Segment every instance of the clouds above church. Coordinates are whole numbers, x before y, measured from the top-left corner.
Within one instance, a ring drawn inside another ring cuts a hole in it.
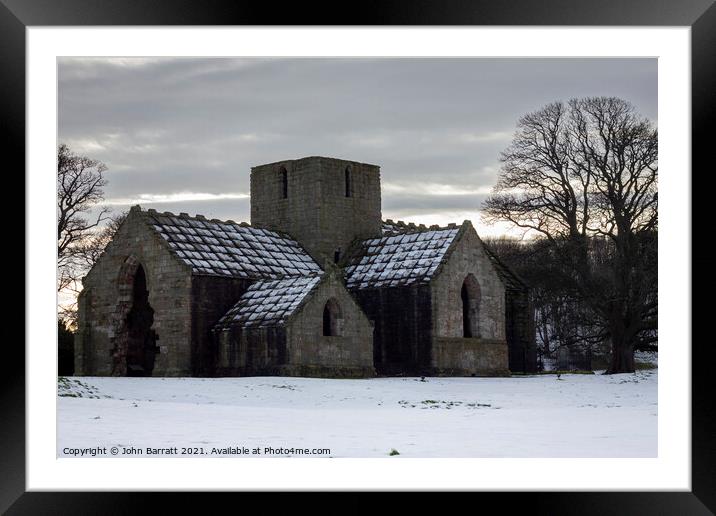
[[[76,151],[104,161],[108,165],[106,197],[118,211],[137,201],[160,210],[199,212],[211,217],[248,220],[249,169],[253,165],[313,155],[330,156],[381,165],[383,185],[384,218],[399,218],[424,214],[443,219],[453,213],[477,213],[499,170],[499,152],[508,144],[519,116],[552,101],[590,95],[615,95],[633,102],[641,113],[657,121],[657,64],[655,59],[381,59],[65,58],[59,60],[59,139]]]

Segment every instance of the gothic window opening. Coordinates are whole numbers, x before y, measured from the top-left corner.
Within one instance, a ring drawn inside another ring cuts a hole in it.
[[[478,323],[479,315],[480,293],[479,284],[473,274],[469,274],[465,279],[461,288],[461,295],[463,319],[463,337],[470,338],[479,337],[479,327]]]
[[[339,303],[335,299],[331,298],[325,304],[323,312],[323,336],[338,336],[342,335],[342,314]]]
[[[282,167],[281,171],[282,191],[282,198],[287,200],[288,196],[288,173],[286,169]]]
[[[334,252],[334,263],[338,263],[340,261],[341,255],[341,251],[342,250],[338,249]]]
[[[345,197],[352,197],[352,190],[351,171],[350,167],[346,167],[344,175],[345,175]]]

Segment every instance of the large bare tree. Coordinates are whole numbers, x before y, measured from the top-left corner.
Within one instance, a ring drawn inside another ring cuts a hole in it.
[[[622,99],[611,97],[592,97],[553,103],[520,118],[512,143],[501,155],[502,167],[493,193],[485,203],[486,214],[493,220],[506,220],[545,239],[554,249],[565,279],[602,321],[611,344],[611,363],[607,373],[634,371],[633,348],[649,335],[655,335],[657,320],[656,265],[658,150],[658,134],[651,122],[638,114],[633,106]],[[600,237],[610,243],[595,249],[594,242]]]
[[[110,216],[110,209],[101,206],[107,181],[103,174],[108,168],[100,161],[74,154],[65,144],[58,146],[57,209],[58,233],[58,277],[57,290],[67,293],[74,299],[81,289],[80,280],[94,264],[126,216],[126,212]],[[76,303],[72,302],[58,306],[58,315],[63,325],[74,327],[76,315]],[[89,216],[94,209],[94,215]]]
[[[58,147],[57,164],[57,230],[58,246],[57,250],[58,264],[58,291],[65,289],[79,279],[84,259],[83,247],[92,236],[95,229],[107,218],[108,210],[103,207],[93,218],[88,216],[91,209],[96,207],[104,198],[103,187],[108,183],[103,174],[107,167],[100,161],[74,154],[67,145],[62,144]]]

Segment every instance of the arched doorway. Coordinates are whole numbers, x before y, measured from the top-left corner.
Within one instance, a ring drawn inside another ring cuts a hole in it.
[[[323,336],[340,336],[342,333],[342,314],[340,306],[334,298],[330,298],[325,304],[323,312]]]
[[[147,290],[147,278],[143,267],[139,265],[134,276],[134,284],[132,288],[132,307],[127,315],[127,376],[151,376],[154,368],[154,357],[156,349],[156,338],[152,329],[154,321],[154,311],[149,303],[149,290]]]
[[[479,283],[473,274],[469,274],[465,279],[461,288],[461,294],[463,318],[463,337],[470,338],[479,337],[479,315],[480,293]]]
[[[126,317],[126,376],[152,376],[156,351],[156,335],[151,328],[154,321],[154,311],[149,303],[149,295],[144,268],[138,264],[133,280],[132,293],[132,302],[131,307]]]
[[[149,296],[146,273],[137,256],[131,255],[125,259],[118,272],[117,280],[117,301],[112,318],[112,324],[114,328],[114,334],[111,338],[112,376],[150,376],[153,372],[155,355],[158,350],[156,346],[157,336],[151,328],[154,321],[154,312],[149,303]]]

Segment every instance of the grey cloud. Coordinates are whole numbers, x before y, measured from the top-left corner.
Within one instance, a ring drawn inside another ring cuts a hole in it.
[[[251,165],[311,155],[328,155],[381,165],[383,181],[406,187],[417,184],[438,183],[472,191],[493,185],[499,167],[498,154],[509,142],[518,117],[551,101],[589,95],[616,95],[632,101],[643,115],[657,121],[657,59],[293,59],[159,58],[137,59],[64,58],[59,60],[59,141],[69,143],[73,149],[103,161],[109,166],[107,198],[134,198],[142,194],[247,192]],[[423,206],[448,210],[447,201],[459,204],[479,202],[480,198],[429,199],[418,190],[411,195],[384,195],[384,209],[421,210]],[[195,206],[209,216],[248,217],[247,206],[235,200],[203,201]],[[190,212],[187,201],[170,210]]]
[[[477,211],[480,207],[483,201],[488,196],[481,194],[453,195],[437,195],[421,194],[423,195],[385,196],[382,197],[382,203],[383,209],[387,211],[398,212],[434,213],[443,211],[447,212],[458,211]]]
[[[220,200],[202,201],[168,202],[166,203],[141,203],[142,209],[154,209],[160,212],[169,212],[177,214],[184,212],[193,216],[199,214],[206,216],[208,218],[216,218],[222,220],[234,220],[235,222],[250,221],[250,208],[248,199],[218,199]],[[111,215],[115,215],[129,210],[131,206],[129,203],[125,205],[115,205],[111,206]],[[97,209],[90,213],[90,215],[96,215]]]

